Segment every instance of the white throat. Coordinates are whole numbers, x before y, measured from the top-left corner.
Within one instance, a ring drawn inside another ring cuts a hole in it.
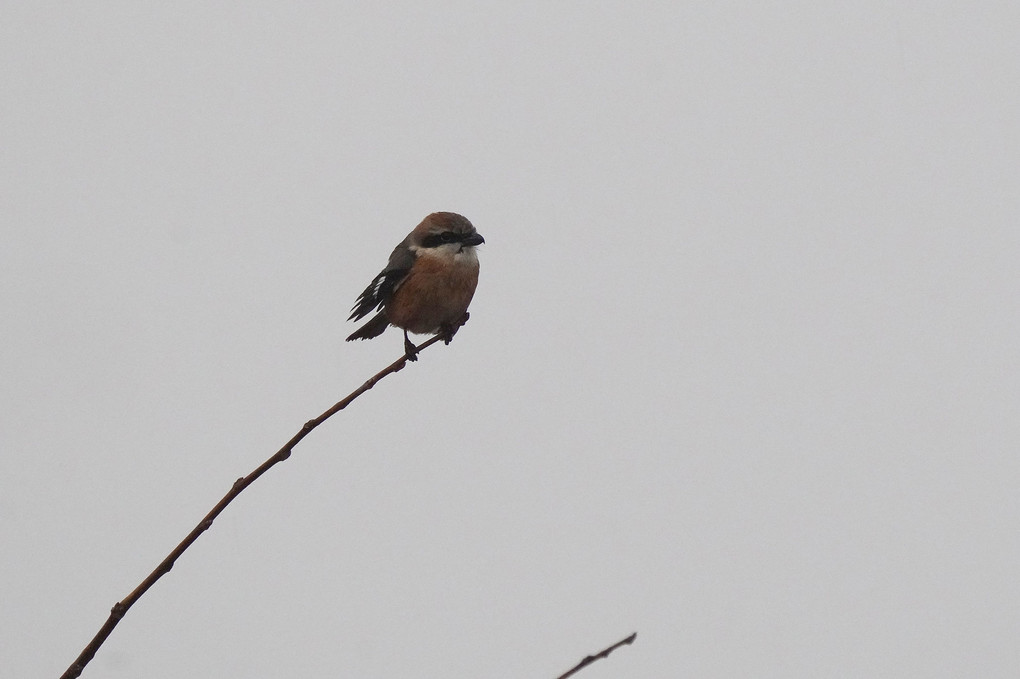
[[[411,246],[411,249],[417,256],[434,258],[457,265],[474,265],[478,262],[476,250],[474,246],[468,246],[457,243],[448,243],[430,248],[425,248],[418,246]]]

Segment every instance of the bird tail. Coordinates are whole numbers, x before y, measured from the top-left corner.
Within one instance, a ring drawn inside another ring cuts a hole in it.
[[[376,315],[347,338],[346,341],[370,339],[379,336],[388,327],[389,323],[384,311],[379,311]]]

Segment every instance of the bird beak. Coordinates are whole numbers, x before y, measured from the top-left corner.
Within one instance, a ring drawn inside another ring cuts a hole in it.
[[[481,244],[485,242],[483,237],[479,233],[474,233],[467,237],[461,243],[466,246],[476,246]]]

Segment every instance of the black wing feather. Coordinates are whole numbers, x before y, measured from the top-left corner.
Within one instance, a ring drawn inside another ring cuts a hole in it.
[[[398,285],[407,274],[407,270],[393,270],[387,269],[380,273],[366,289],[362,292],[353,308],[348,320],[358,320],[381,308],[392,295]]]
[[[409,272],[414,260],[414,254],[407,246],[408,238],[391,252],[387,266],[374,278],[372,282],[359,296],[353,308],[348,320],[358,320],[383,307]]]

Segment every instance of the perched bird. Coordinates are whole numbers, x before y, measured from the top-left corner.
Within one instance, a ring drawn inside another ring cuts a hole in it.
[[[477,286],[479,266],[475,246],[485,243],[469,220],[457,213],[437,212],[427,216],[391,253],[388,264],[359,297],[348,320],[359,320],[375,311],[379,311],[370,320],[348,337],[347,341],[376,338],[390,325],[403,329],[405,353],[408,360],[416,360],[417,348],[409,339],[408,332],[419,334],[442,333],[447,344],[468,318],[467,309]]]

